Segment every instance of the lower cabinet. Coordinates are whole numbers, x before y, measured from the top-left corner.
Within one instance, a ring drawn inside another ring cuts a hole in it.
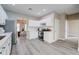
[[[0,55],[9,55],[11,51],[11,36],[7,39],[6,43],[5,41],[4,43],[0,48]]]
[[[44,34],[44,41],[49,42],[47,43],[51,43],[55,41],[53,31],[45,31]]]

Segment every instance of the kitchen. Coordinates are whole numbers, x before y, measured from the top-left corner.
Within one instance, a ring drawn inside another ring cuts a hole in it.
[[[52,39],[54,38],[52,37],[54,33],[52,32],[52,29],[53,29],[52,26],[53,26],[53,22],[54,20],[53,20],[53,17],[52,17],[54,14],[52,14],[44,17],[44,18],[41,19],[41,20],[34,21],[34,20],[29,20],[28,29],[30,33],[29,33],[29,39],[34,39],[39,37],[40,40],[42,40],[42,41],[46,41],[46,40],[44,40],[44,37],[46,39],[45,34],[44,33],[51,33],[49,36],[51,35],[51,37],[49,37],[49,39],[51,38]],[[53,30],[54,31],[54,30]],[[52,35],[51,34],[52,34]],[[48,39],[48,38],[47,38]],[[52,41],[51,42],[52,42]]]
[[[55,42],[59,38],[58,34],[56,34],[56,38],[54,37],[55,32],[54,32],[55,31],[55,25],[54,25],[54,22],[55,22],[55,17],[57,17],[58,18],[57,14],[53,13],[42,18],[41,18],[41,20],[35,20],[36,21],[30,19],[28,24],[28,30],[27,30],[28,35],[27,35],[27,39],[32,40],[32,39],[39,38],[39,40],[41,40],[49,43]],[[0,25],[1,26],[1,31],[2,32],[1,35],[3,35],[4,34],[4,36],[3,36],[4,38],[6,37],[4,37],[5,35],[8,35],[6,33],[8,33],[9,32],[10,35],[9,37],[11,37],[11,42],[10,43],[11,43],[10,50],[9,51],[10,53],[7,53],[10,54],[11,53],[11,46],[12,46],[12,44],[16,44],[16,37],[14,38],[14,36],[16,36],[16,33],[14,33],[14,30],[16,32],[16,29],[14,27],[12,23],[14,22],[9,20],[9,21],[5,19],[8,19],[8,17],[5,11],[4,11],[4,9],[2,9],[3,10],[3,12],[5,12],[5,13],[2,13],[1,17],[3,15],[3,17],[2,17],[3,19],[1,19],[1,21],[0,21],[1,25]],[[1,53],[2,53],[2,47],[1,47]],[[12,31],[10,31],[10,29],[13,30],[13,32]],[[57,33],[59,32],[59,30],[57,30]],[[5,17],[4,17],[4,14],[5,14]],[[16,26],[16,24],[14,24]],[[59,29],[59,27],[58,28]],[[54,39],[52,40],[52,39]],[[1,7],[2,8],[2,7]],[[1,9],[0,10],[1,10]],[[59,22],[58,22],[59,23]],[[59,25],[59,24],[58,24]],[[5,30],[4,30],[5,29]],[[3,39],[2,40],[3,40]],[[14,40],[15,40],[15,41]],[[5,49],[4,50],[5,50]]]
[[[40,6],[38,5],[31,6],[33,5],[9,5],[3,4],[5,5],[1,5],[0,10],[1,14],[0,15],[1,18],[0,21],[1,19],[0,24],[0,37],[1,35],[0,39],[1,37],[0,41],[1,43],[0,48],[1,46],[0,50],[0,54],[3,55],[9,55],[13,52],[10,50],[18,50],[18,54],[14,53],[14,55],[25,54],[63,54],[61,51],[65,52],[64,53],[71,54],[72,51],[73,55],[74,53],[77,54],[78,52],[77,53],[78,48],[77,46],[78,44],[75,45],[74,43],[73,45],[69,43],[72,43],[72,41],[69,42],[68,35],[69,32],[67,32],[67,28],[66,25],[69,25],[65,22],[68,21],[67,18],[68,15],[67,15],[63,13],[54,13],[56,12],[49,13],[45,15],[44,15],[41,13],[39,13],[43,15],[44,16],[40,17],[41,15],[37,15],[36,11],[33,10],[39,10],[37,11],[42,10],[40,11],[44,13],[45,12],[46,14],[46,11],[44,11],[48,9],[44,9],[43,10],[42,6],[44,7],[44,6],[50,10],[54,9],[52,8],[53,9],[49,9],[53,6],[55,5],[40,5],[41,6],[40,8],[42,9],[36,9],[36,7],[35,6]],[[22,22],[21,20],[22,23],[23,19],[25,19],[28,21],[24,21],[24,24],[28,23],[27,24],[27,29],[23,30],[25,26],[22,25],[21,28],[21,36],[24,32],[26,34],[24,35],[18,38],[20,38],[19,40],[17,37],[17,23],[20,23],[16,21],[21,18]],[[22,8],[24,8],[25,7],[21,7],[19,6],[24,6],[26,7],[27,6],[27,13],[28,11],[28,14],[32,13],[39,17],[34,17],[30,15],[31,16],[24,14],[20,14],[20,12],[26,13],[23,10],[24,10],[26,10],[26,9],[23,9]],[[52,45],[53,43],[56,47],[55,51],[53,46],[53,49],[50,45],[54,46]],[[69,21],[70,27],[73,25],[70,23],[73,23]],[[64,43],[67,39],[68,43],[68,44],[67,46],[67,42],[65,43]],[[70,53],[69,51],[68,53],[67,51],[68,49],[67,48],[69,48]],[[77,51],[75,51],[73,53],[73,49]],[[66,46],[66,48],[63,47],[61,46]],[[29,8],[32,6],[34,8]],[[19,43],[18,47],[17,44],[17,43]],[[51,7],[47,7],[47,6],[51,6]],[[9,10],[10,8],[11,10],[11,11]],[[72,33],[74,31],[73,29]],[[75,46],[76,48],[76,49],[74,48]],[[55,52],[55,53],[52,52],[56,51]],[[63,10],[62,7],[61,9]],[[43,48],[46,47],[48,48]],[[36,50],[34,49],[37,48]],[[57,4],[56,6],[58,6]],[[73,4],[72,6],[74,6]],[[19,9],[22,9],[22,10],[21,10]],[[74,24],[76,24],[75,22]],[[67,49],[65,50],[63,49]],[[61,8],[61,5],[60,6]],[[17,11],[18,10],[20,11]],[[18,40],[20,41],[17,41]],[[59,47],[61,48],[58,48]],[[39,52],[40,51],[42,52]]]

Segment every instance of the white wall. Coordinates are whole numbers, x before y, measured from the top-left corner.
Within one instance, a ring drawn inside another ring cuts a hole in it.
[[[56,13],[54,18],[55,22],[54,20],[54,24],[55,36],[55,40],[58,40],[59,39],[60,29],[60,18],[59,14]]]
[[[60,34],[59,35],[60,39],[65,39],[65,27],[66,15],[65,14],[61,14],[60,17]]]

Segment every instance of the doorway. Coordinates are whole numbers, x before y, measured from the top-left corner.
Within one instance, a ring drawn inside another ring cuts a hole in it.
[[[20,18],[16,21],[17,25],[16,23],[17,27],[17,38],[21,37],[22,36],[26,36],[27,30],[27,23],[28,25],[27,20],[26,18]]]

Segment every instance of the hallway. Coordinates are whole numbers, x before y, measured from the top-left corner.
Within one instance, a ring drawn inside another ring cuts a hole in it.
[[[45,42],[43,42],[37,39],[29,40],[25,38],[27,37],[21,36],[18,40],[16,46],[14,45],[12,49],[12,55],[78,55],[79,54],[76,47],[77,47],[77,44],[74,43],[70,41],[66,40],[62,41],[64,40],[59,40],[51,44],[49,44]],[[73,44],[73,45],[72,46],[72,44]]]

